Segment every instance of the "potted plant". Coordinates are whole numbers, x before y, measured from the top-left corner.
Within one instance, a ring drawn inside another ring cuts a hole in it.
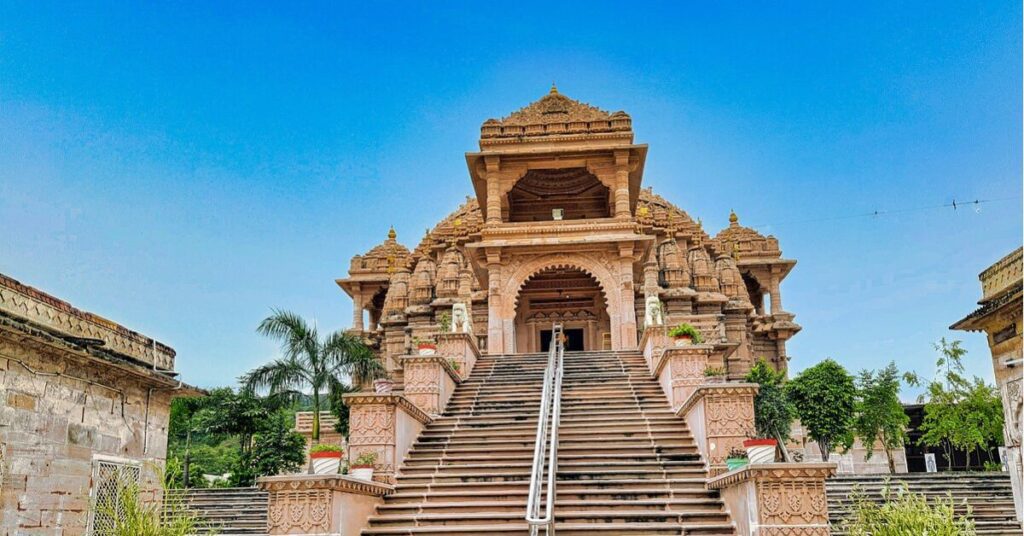
[[[315,444],[310,450],[310,456],[312,463],[314,474],[338,474],[339,468],[343,454],[342,448],[336,444]]]
[[[389,394],[392,392],[394,383],[391,379],[387,377],[379,378],[373,381],[374,389],[375,393],[380,394]]]
[[[453,359],[449,359],[448,361],[451,367],[456,373],[460,373],[461,366],[457,360]]]
[[[414,342],[417,348],[418,355],[425,356],[430,356],[436,354],[437,347],[436,343],[432,340],[426,339],[415,339]]]
[[[707,366],[704,371],[705,381],[708,383],[724,383],[726,379],[727,373],[726,368]]]
[[[349,473],[352,477],[363,480],[372,480],[374,469],[374,465],[377,459],[377,452],[364,452],[357,457],[349,466]]]
[[[775,459],[775,454],[778,443],[776,439],[770,438],[754,438],[743,441],[743,445],[746,450],[749,463],[753,464],[772,463]]]
[[[683,323],[671,328],[668,332],[668,336],[675,338],[675,346],[683,346],[702,343],[703,339],[699,331],[693,326],[687,323]]]
[[[726,460],[727,469],[730,471],[738,469],[747,465],[748,463],[748,455],[744,450],[733,447],[728,454]]]

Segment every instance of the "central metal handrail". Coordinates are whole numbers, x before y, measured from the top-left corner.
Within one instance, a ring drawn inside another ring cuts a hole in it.
[[[541,402],[538,421],[526,516],[531,536],[536,536],[540,528],[544,527],[546,536],[555,535],[554,510],[554,503],[556,492],[558,435],[560,416],[564,350],[564,335],[562,326],[556,323],[552,328],[552,333],[547,365],[545,371]],[[545,460],[548,464],[546,499],[544,516],[540,517],[540,495],[545,482]],[[550,441],[545,449],[545,439]]]

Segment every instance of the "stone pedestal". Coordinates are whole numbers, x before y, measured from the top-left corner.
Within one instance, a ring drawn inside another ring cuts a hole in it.
[[[655,363],[660,357],[665,348],[669,347],[672,343],[671,339],[667,336],[666,326],[659,326],[646,327],[642,334],[638,348],[642,351],[649,370],[653,375],[655,372]]]
[[[404,374],[404,396],[417,407],[432,418],[441,414],[456,385],[461,383],[462,379],[449,361],[448,357],[441,355],[424,356],[414,355],[407,355],[400,358]]]
[[[835,463],[772,463],[768,464],[755,464],[722,474],[710,480],[707,485],[709,489],[719,490],[739,534],[754,536],[828,536],[830,532],[828,521],[828,506],[825,490],[825,480],[835,473]]]
[[[365,452],[373,452],[378,455],[375,467],[374,480],[390,484],[394,483],[395,473],[413,443],[425,425],[431,421],[431,417],[403,396],[398,394],[381,395],[370,393],[354,393],[343,396],[344,401],[350,408],[350,430],[348,448],[348,460],[353,461]]]
[[[285,535],[356,536],[366,527],[368,518],[382,502],[382,497],[393,492],[394,488],[390,485],[361,480],[342,475],[308,475],[302,474],[258,478],[258,486],[269,493],[267,533],[272,536]]]
[[[474,368],[476,360],[480,357],[480,351],[476,343],[474,335],[467,333],[446,333],[438,336],[438,353],[443,356],[452,360],[459,365],[458,375],[463,379],[468,378]]]
[[[753,437],[755,432],[753,399],[758,390],[757,384],[747,383],[726,383],[722,384],[705,384],[698,387],[677,410],[677,415],[685,419],[700,452],[708,465],[709,474],[713,476],[725,472],[725,460],[730,450],[734,448],[743,449],[743,441]]]
[[[653,364],[652,373],[661,386],[673,409],[679,408],[700,385],[704,384],[706,380],[704,373],[713,349],[712,345],[692,345],[679,347],[671,346],[666,346],[661,355],[656,355]]]

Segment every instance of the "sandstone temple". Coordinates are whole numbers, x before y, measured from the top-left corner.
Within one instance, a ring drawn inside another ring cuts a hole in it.
[[[572,99],[552,88],[548,95],[504,118],[484,121],[480,132],[479,151],[465,154],[469,176],[475,195],[433,228],[411,250],[399,242],[393,229],[383,243],[352,259],[348,277],[337,281],[354,302],[353,328],[376,342],[389,368],[401,378],[400,356],[409,354],[415,339],[436,336],[440,317],[451,313],[454,304],[464,305],[466,328],[481,350],[491,355],[545,351],[554,321],[564,325],[568,350],[636,350],[651,305],[659,307],[667,324],[687,322],[699,328],[717,363],[726,368],[730,378],[742,378],[754,358],[763,357],[782,369],[786,363],[786,341],[801,329],[782,305],[780,286],[796,262],[782,257],[778,240],[741,225],[735,213],[729,215],[729,226],[712,235],[683,210],[642,185],[648,146],[635,143],[630,115],[621,111],[610,113]]]

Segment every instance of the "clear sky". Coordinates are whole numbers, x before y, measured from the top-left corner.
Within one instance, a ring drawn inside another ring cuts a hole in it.
[[[240,373],[275,356],[277,347],[254,332],[272,307],[294,310],[325,328],[349,327],[352,306],[333,280],[346,274],[349,258],[382,241],[392,223],[408,246],[471,193],[463,152],[473,151],[483,120],[504,115],[542,96],[555,80],[562,93],[608,110],[630,112],[638,142],[650,144],[644,182],[703,222],[710,234],[725,226],[731,207],[744,223],[778,236],[785,256],[799,260],[783,287],[783,303],[805,328],[789,344],[795,370],[831,355],[854,371],[892,361],[930,376],[935,342],[942,336],[964,338],[972,371],[991,379],[991,367],[983,335],[950,332],[946,327],[972,310],[981,293],[977,273],[1021,244],[1021,2],[891,2],[584,3],[325,2],[250,3],[186,2],[140,8],[138,2],[85,5],[0,2],[0,272],[175,346],[185,380],[205,387],[232,383]],[[973,208],[908,211],[875,217],[847,216],[941,205],[955,201],[998,200]]]

